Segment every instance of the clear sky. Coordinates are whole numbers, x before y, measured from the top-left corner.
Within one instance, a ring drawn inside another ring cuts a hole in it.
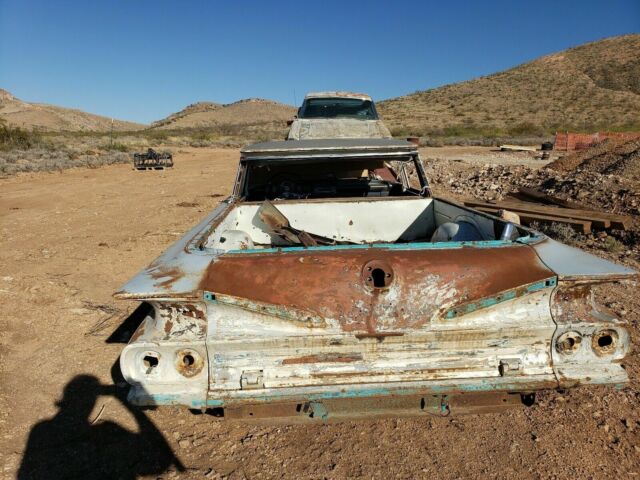
[[[379,100],[496,72],[553,52],[609,36],[640,32],[640,0],[561,1],[542,0],[336,1],[232,1],[224,2],[187,0],[0,0],[0,86],[22,99],[71,107],[117,118],[142,122],[157,120],[196,101],[232,102],[242,98],[262,97],[293,104],[295,91],[298,103],[306,91],[342,89],[368,92]]]

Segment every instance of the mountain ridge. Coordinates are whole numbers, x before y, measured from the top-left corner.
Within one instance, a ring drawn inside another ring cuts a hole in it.
[[[513,134],[541,133],[556,130],[640,129],[640,34],[629,34],[595,41],[547,55],[502,71],[468,80],[412,93],[378,102],[378,109],[383,119],[396,135],[444,135],[460,132],[507,132]],[[163,130],[231,128],[239,134],[256,126],[280,127],[296,113],[296,107],[263,98],[246,98],[227,104],[205,101],[195,102],[178,111],[147,125],[118,120],[113,121],[114,130]],[[25,102],[0,88],[0,117],[10,124],[33,129],[56,131],[109,131],[113,122],[110,118],[74,109],[39,103]]]
[[[425,90],[379,102],[379,111],[390,128],[414,134],[426,134],[439,133],[454,126],[470,129],[477,128],[516,129],[525,127],[544,130],[569,128],[585,130],[630,125],[640,127],[640,34],[630,34],[592,42],[551,54],[496,73],[432,89]]]

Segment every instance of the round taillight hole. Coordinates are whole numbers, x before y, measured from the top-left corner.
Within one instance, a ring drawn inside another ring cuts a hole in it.
[[[156,357],[147,355],[143,358],[143,362],[144,366],[148,368],[152,368],[157,367],[158,363],[158,358]]]
[[[566,354],[573,354],[579,349],[582,339],[581,335],[577,332],[566,332],[558,337],[556,344],[556,349],[559,353]]]
[[[204,366],[204,359],[197,351],[190,349],[184,349],[176,352],[175,365],[176,370],[182,375],[186,377],[192,377],[200,373]]]
[[[150,352],[145,354],[142,358],[142,368],[147,376],[148,375],[154,372],[155,369],[157,369],[159,362],[159,356]]]
[[[609,346],[613,344],[613,338],[609,335],[603,335],[598,338],[597,341],[599,347],[604,348]]]
[[[195,361],[194,357],[190,354],[187,354],[183,356],[182,361],[185,366],[189,367],[193,365],[194,365]]]
[[[592,348],[594,352],[598,355],[607,355],[611,354],[615,352],[617,343],[618,335],[616,331],[607,329],[608,330],[602,330],[595,333],[592,338]]]

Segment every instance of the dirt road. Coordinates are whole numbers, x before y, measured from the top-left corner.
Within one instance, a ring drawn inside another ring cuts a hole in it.
[[[124,386],[113,386],[112,370],[127,335],[113,334],[137,305],[114,301],[110,294],[148,263],[230,193],[238,156],[235,150],[187,149],[177,152],[175,169],[165,172],[135,172],[125,165],[28,175],[0,180],[0,476],[13,479],[19,470],[23,476],[98,478],[102,476],[165,478],[516,478],[585,478],[640,477],[640,422],[637,356],[627,362],[633,385],[622,390],[603,388],[542,395],[538,405],[501,414],[449,418],[427,417],[320,425],[268,426],[226,423],[216,418],[170,407],[142,412],[127,407],[121,400]],[[640,309],[633,289],[617,288],[602,292],[605,301],[615,301],[627,318],[636,319]],[[637,320],[632,333],[637,346]]]

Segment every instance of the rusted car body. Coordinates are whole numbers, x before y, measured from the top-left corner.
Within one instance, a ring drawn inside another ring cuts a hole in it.
[[[343,138],[391,138],[390,132],[379,117],[373,101],[369,95],[349,92],[317,92],[307,94],[300,108],[296,117],[292,122],[287,136],[288,140]]]
[[[590,288],[597,283],[636,280],[637,272],[557,242],[537,232],[431,195],[416,146],[403,140],[351,140],[280,141],[244,148],[233,193],[202,221],[115,294],[116,298],[148,302],[153,307],[120,356],[121,369],[131,387],[129,401],[139,405],[182,405],[192,409],[212,409],[228,418],[273,418],[313,420],[376,415],[437,414],[486,411],[531,401],[535,391],[591,384],[624,385],[628,377],[620,362],[629,351],[629,337],[622,321],[594,304]]]

